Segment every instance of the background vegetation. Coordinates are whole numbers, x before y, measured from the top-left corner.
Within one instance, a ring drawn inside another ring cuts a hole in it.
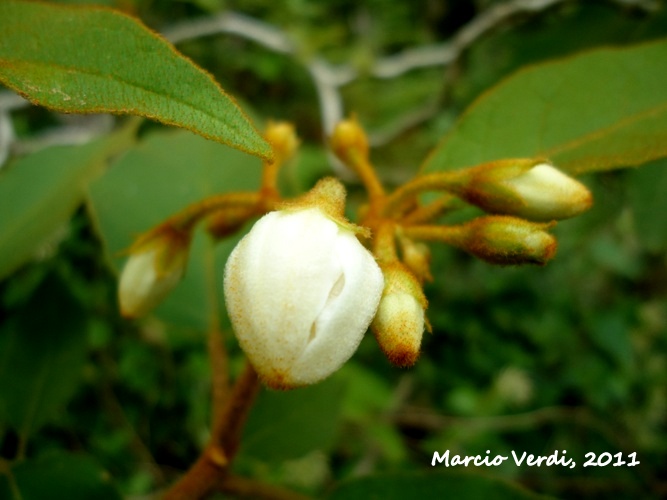
[[[545,267],[497,268],[442,245],[432,245],[434,282],[426,287],[433,333],[426,335],[420,361],[409,371],[391,367],[369,335],[352,360],[326,382],[286,393],[263,390],[251,414],[234,472],[319,498],[413,498],[445,492],[456,498],[507,497],[663,498],[667,484],[659,475],[667,465],[667,259],[667,166],[662,159],[637,169],[583,176],[596,198],[592,211],[558,226],[559,256]],[[12,224],[39,237],[28,259],[8,264],[16,255],[1,254],[0,318],[0,498],[139,498],[164,488],[195,460],[209,433],[211,375],[206,348],[206,317],[213,304],[206,290],[222,281],[221,268],[234,240],[212,248],[203,234],[197,237],[186,279],[150,319],[129,322],[118,316],[116,269],[132,237],[190,202],[222,190],[254,189],[259,183],[259,160],[184,132],[143,122],[140,143],[105,167],[92,167],[82,160],[96,145],[54,148],[50,145],[91,140],[125,118],[64,116],[14,101],[9,91],[1,91],[0,119],[11,119],[13,140],[6,121],[0,124],[0,153],[10,152],[0,178],[21,167],[31,183],[11,185],[0,200],[0,247],[24,232],[4,230]],[[374,162],[387,183],[395,186],[414,175],[425,157],[471,102],[520,67],[602,46],[624,46],[667,36],[667,7],[661,1],[556,1],[497,20],[447,66],[431,64],[387,78],[372,75],[375,62],[404,50],[454,40],[480,16],[509,2],[486,0],[351,1],[270,0],[72,0],[60,3],[99,3],[132,12],[157,32],[176,34],[179,27],[230,10],[277,28],[295,44],[291,54],[275,52],[242,36],[225,33],[183,40],[177,48],[212,74],[260,126],[268,118],[293,121],[303,142],[299,157],[282,172],[283,193],[299,194],[332,169],[323,141],[327,125],[307,63],[316,57],[356,72],[356,78],[340,88],[345,113],[354,112],[371,134]],[[516,467],[511,459],[499,467],[430,467],[434,451],[465,455],[546,454],[565,449],[578,467]],[[585,453],[638,453],[636,467],[583,467]],[[225,316],[221,316],[234,373],[239,373],[243,360]],[[69,194],[80,183],[86,186],[84,204]],[[350,181],[351,204],[359,203],[361,190]],[[508,127],[523,115],[507,116]],[[60,201],[46,204],[46,192]],[[55,166],[69,164],[67,174]]]

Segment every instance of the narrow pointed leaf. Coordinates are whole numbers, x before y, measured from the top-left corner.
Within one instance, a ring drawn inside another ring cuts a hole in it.
[[[35,103],[61,112],[134,114],[188,129],[205,137],[264,158],[271,157],[270,148],[237,105],[218,85],[211,76],[176,51],[170,44],[132,17],[106,8],[51,5],[44,3],[3,0],[0,4],[0,32],[2,36],[0,47],[0,81]]]
[[[561,168],[574,174],[635,166],[667,155],[667,39],[620,49],[607,48],[588,52],[561,60],[532,66],[518,72],[484,94],[471,106],[425,162],[422,170],[429,172],[459,168],[502,158],[543,156],[549,158]]]

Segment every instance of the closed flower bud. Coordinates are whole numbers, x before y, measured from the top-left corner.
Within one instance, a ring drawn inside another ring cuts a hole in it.
[[[531,222],[513,217],[507,216],[487,216],[475,219],[463,225],[452,243],[481,259],[494,264],[506,265],[523,264],[529,263],[543,265],[556,254],[557,244],[555,237],[546,231],[552,224]]]
[[[367,135],[356,119],[352,118],[338,123],[334,130],[330,140],[331,147],[335,154],[340,159],[353,169],[357,162],[362,159],[367,159],[369,152],[369,147]]]
[[[536,221],[548,221],[569,218],[588,210],[592,204],[592,195],[584,185],[547,163],[539,163],[532,160],[506,160],[484,165],[471,170],[467,182],[460,193],[465,199],[489,212],[512,215]]]
[[[286,122],[270,122],[267,127],[264,133],[265,139],[271,144],[275,158],[275,162],[280,164],[292,157],[296,151],[299,145],[299,141],[296,135],[293,124]]]
[[[393,262],[383,267],[385,282],[384,289],[376,315],[371,325],[372,330],[380,347],[391,363],[400,367],[412,366],[419,357],[422,338],[425,326],[425,311],[427,302],[420,285],[412,273],[399,262]]]
[[[126,317],[139,317],[146,314],[161,302],[178,283],[182,278],[187,263],[190,240],[190,236],[167,228],[163,228],[134,245],[130,251],[130,256],[126,263],[120,276],[119,289],[119,299],[121,314]]]
[[[431,253],[429,247],[425,244],[420,242],[416,242],[408,238],[403,237],[399,239],[401,247],[402,261],[415,276],[420,283],[427,281],[432,282],[433,278],[430,271]]]
[[[271,388],[286,389],[316,383],[334,372],[354,353],[374,315],[383,290],[383,276],[371,253],[362,246],[351,229],[317,207],[293,209],[271,212],[260,219],[232,252],[226,265],[224,285],[227,308],[239,343],[262,380]]]

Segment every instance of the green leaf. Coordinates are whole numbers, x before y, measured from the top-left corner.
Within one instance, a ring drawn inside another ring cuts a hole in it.
[[[0,172],[0,279],[4,278],[33,255],[37,247],[46,240],[60,227],[65,223],[83,198],[83,187],[101,168],[104,150],[103,143],[98,142],[83,146],[51,147],[22,159]]]
[[[543,156],[551,159],[561,168],[574,174],[640,165],[644,163],[667,155],[667,57],[667,40],[626,48],[596,50],[561,60],[528,67],[505,80],[475,101],[422,166],[425,173],[469,166],[502,158]]]
[[[251,412],[243,436],[240,453],[242,457],[271,462],[276,462],[300,457],[314,450],[327,450],[333,443],[336,437],[341,404],[344,392],[344,384],[338,378],[334,377],[316,385],[287,392],[279,392],[263,390]]]
[[[187,206],[213,194],[229,191],[256,190],[260,184],[261,164],[259,160],[211,141],[207,141],[186,131],[164,131],[151,135],[112,165],[106,174],[90,185],[90,207],[113,267],[120,270],[124,260],[121,252],[130,247],[135,237]],[[157,310],[158,316],[174,325],[205,331],[211,305],[206,292],[212,280],[216,286],[219,308],[223,311],[222,281],[224,262],[239,238],[229,238],[214,248],[205,234],[199,233],[194,240],[185,277]]]
[[[645,248],[654,252],[664,251],[667,247],[667,220],[664,216],[667,211],[667,166],[667,160],[661,160],[645,166],[641,169],[630,172],[628,181],[629,189],[629,200],[633,213],[634,225],[638,239]]]
[[[336,374],[337,378],[345,381],[347,388],[341,410],[345,418],[359,422],[365,419],[370,419],[373,425],[377,425],[375,421],[382,412],[388,412],[391,404],[392,387],[389,382],[374,371],[360,365],[353,360],[349,360]]]
[[[90,457],[60,452],[47,454],[37,459],[21,462],[10,469],[8,478],[3,478],[0,474],[0,498],[13,498],[9,491],[13,491],[19,495],[21,500],[87,500],[91,499],[100,500],[120,500],[120,496],[111,483],[109,475]]]
[[[0,333],[0,419],[10,424],[25,438],[55,416],[74,393],[82,379],[87,347],[86,340],[86,322],[81,307],[61,280],[52,275],[46,278],[25,306],[18,317],[7,323]]]
[[[512,482],[495,478],[479,473],[449,471],[445,472],[429,473],[418,472],[377,475],[342,482],[327,499],[332,500],[402,500],[406,498],[450,498],[460,500],[475,500],[485,498],[492,498],[496,500],[535,500],[543,497],[533,493]]]
[[[205,137],[264,158],[271,158],[271,149],[233,100],[218,85],[212,77],[176,51],[171,45],[132,17],[107,9],[52,5],[44,3],[7,0],[0,3],[0,31],[3,35],[0,47],[0,81],[35,103],[62,112],[134,114],[188,129]]]

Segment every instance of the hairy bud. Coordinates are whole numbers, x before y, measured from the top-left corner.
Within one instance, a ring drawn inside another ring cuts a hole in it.
[[[299,142],[293,124],[286,122],[269,122],[264,133],[265,139],[271,144],[274,154],[276,163],[282,163],[293,156],[299,146]]]
[[[121,274],[118,291],[121,314],[126,317],[142,317],[160,303],[179,282],[183,275],[187,264],[190,241],[190,235],[166,228],[162,228],[148,237],[138,241],[130,250],[130,256],[125,265]]]
[[[507,216],[487,216],[477,218],[463,225],[457,239],[454,244],[479,258],[491,263],[503,265],[524,264],[529,263],[543,265],[556,254],[557,244],[555,237],[546,231],[552,224],[531,222],[513,217]]]
[[[224,286],[227,308],[239,343],[263,381],[272,388],[285,389],[312,384],[321,380],[335,371],[354,353],[374,315],[383,289],[383,276],[372,255],[360,243],[351,229],[316,206],[271,212],[260,219],[232,252],[226,265]]]
[[[380,347],[392,364],[402,367],[412,366],[419,357],[422,337],[425,325],[425,311],[427,303],[420,284],[412,273],[405,266],[398,262],[393,262],[383,267],[385,286],[377,313],[371,325],[372,330]]]
[[[517,160],[506,160],[483,165],[471,170],[467,180],[459,191],[463,198],[489,212],[512,215],[536,221],[546,221],[563,219],[575,216],[589,209],[592,204],[592,194],[583,184],[547,163],[521,159]]]
[[[421,242],[416,242],[409,238],[403,237],[399,239],[401,248],[402,257],[402,261],[415,276],[420,283],[427,281],[432,282],[433,278],[430,271],[431,253],[429,247],[425,244]]]
[[[359,159],[364,159],[368,157],[369,151],[369,147],[367,135],[356,119],[349,119],[339,122],[336,126],[330,140],[331,147],[335,154],[339,158],[349,166],[353,167]]]

